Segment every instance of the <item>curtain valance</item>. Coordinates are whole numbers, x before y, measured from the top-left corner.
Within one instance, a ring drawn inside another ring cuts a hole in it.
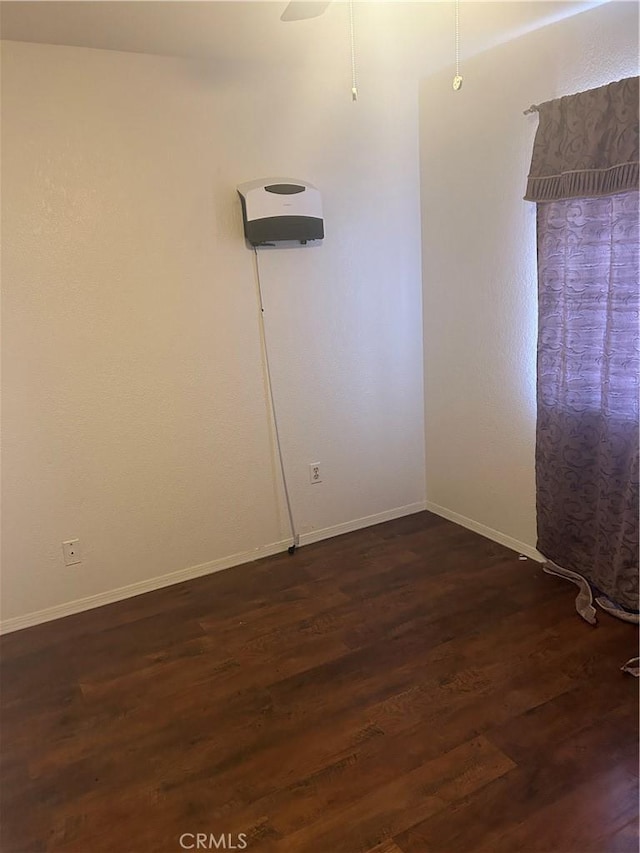
[[[603,196],[638,189],[639,173],[639,78],[632,77],[594,89],[546,102],[538,106],[539,124],[535,139],[525,200],[543,202],[570,198]]]

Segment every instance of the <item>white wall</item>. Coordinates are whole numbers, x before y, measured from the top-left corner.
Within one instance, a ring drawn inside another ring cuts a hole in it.
[[[536,115],[522,115],[527,106],[638,73],[638,12],[636,3],[611,3],[546,27],[463,62],[464,87],[458,94],[451,91],[452,70],[437,74],[420,84],[420,138],[423,247],[427,505],[448,516],[530,552],[536,544],[534,475],[536,308],[535,205],[522,201],[537,121]]]
[[[260,176],[289,175],[314,182],[323,192],[327,236],[321,247],[264,251],[261,262],[274,381],[295,514],[302,533],[419,506],[424,497],[424,461],[417,90],[385,75],[375,82],[375,95],[352,105],[343,69],[285,71],[215,67],[170,58],[5,41],[2,55],[3,305],[3,619],[10,628],[106,599],[120,587],[148,588],[156,577],[206,564],[202,571],[241,560],[254,550],[286,547],[288,531],[272,448],[261,362],[252,253],[245,246],[235,185]],[[63,567],[61,541],[79,537],[84,558],[81,567]],[[324,484],[309,485],[307,463],[323,463]]]

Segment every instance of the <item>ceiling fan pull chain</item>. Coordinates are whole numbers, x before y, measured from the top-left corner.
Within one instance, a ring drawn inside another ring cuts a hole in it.
[[[455,75],[452,83],[454,91],[459,91],[462,85],[463,79],[460,73],[460,46],[459,23],[459,14],[460,0],[455,0]]]
[[[354,21],[354,0],[349,0],[350,33],[351,64],[352,78],[352,87],[351,89],[352,101],[356,101],[358,97],[356,62],[355,36]]]

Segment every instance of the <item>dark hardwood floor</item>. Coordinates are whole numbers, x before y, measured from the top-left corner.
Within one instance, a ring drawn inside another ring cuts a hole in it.
[[[59,851],[71,853],[147,853],[210,849],[311,853],[623,853],[638,852],[638,692],[636,680],[620,672],[620,665],[637,651],[637,629],[602,614],[596,629],[581,621],[573,609],[574,587],[503,547],[425,512],[278,556],[3,637],[0,646],[2,665],[2,852]]]

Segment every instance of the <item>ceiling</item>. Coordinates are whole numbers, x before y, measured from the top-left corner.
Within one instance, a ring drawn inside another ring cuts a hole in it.
[[[304,21],[280,22],[286,2],[230,0],[164,0],[103,0],[96,2],[47,0],[43,2],[6,0],[0,4],[0,34],[4,39],[186,57],[210,60],[252,70],[297,65],[310,55],[335,63],[336,51],[349,51],[349,10],[346,2],[333,2],[321,17]],[[450,2],[366,1],[355,3],[355,30],[360,65],[420,76],[452,64],[454,57],[454,4]],[[559,19],[600,4],[601,0],[484,3],[468,0],[460,5],[461,54],[464,58]]]

